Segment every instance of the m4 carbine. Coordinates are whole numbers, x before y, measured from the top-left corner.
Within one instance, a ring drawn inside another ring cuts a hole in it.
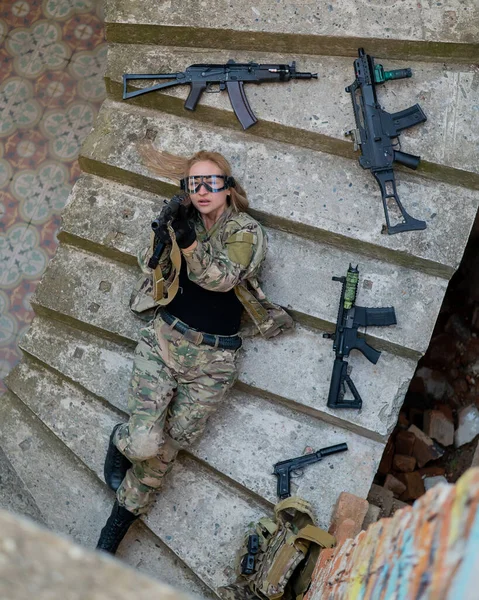
[[[381,353],[367,344],[363,338],[358,337],[358,326],[385,326],[397,324],[394,307],[378,308],[363,308],[355,305],[359,275],[358,267],[354,267],[350,264],[346,277],[333,277],[332,280],[342,282],[342,289],[335,334],[324,333],[323,337],[334,340],[333,348],[336,354],[330,386],[327,405],[330,408],[347,408],[360,409],[362,405],[362,399],[347,371],[348,365],[343,359],[349,356],[350,351],[354,349],[360,350],[371,363],[376,364]],[[345,385],[348,386],[355,399],[349,400],[344,399]]]
[[[233,60],[229,60],[226,64],[195,64],[190,66],[183,72],[164,74],[123,74],[123,99],[129,99],[149,92],[163,89],[174,86],[187,84],[191,86],[190,92],[184,105],[187,110],[194,110],[203,92],[217,92],[227,90],[232,107],[243,128],[246,129],[255,124],[257,120],[247,100],[243,83],[287,82],[293,79],[305,79],[318,78],[317,74],[297,72],[294,60],[291,64],[275,64],[237,63]],[[146,88],[128,92],[127,87],[128,82],[135,79],[172,80]],[[219,85],[219,90],[213,90],[213,85]]]
[[[427,224],[410,216],[403,207],[397,193],[393,165],[396,162],[414,170],[419,166],[420,157],[400,151],[398,136],[405,129],[423,122],[428,119],[418,104],[399,112],[391,114],[383,110],[377,100],[376,91],[376,84],[390,80],[411,77],[412,73],[410,68],[389,71],[385,71],[381,65],[374,65],[374,59],[359,48],[359,58],[354,61],[356,80],[346,89],[351,95],[357,129],[345,133],[352,136],[355,150],[360,149],[362,156],[358,159],[362,168],[371,170],[380,187],[386,220],[388,234],[425,229]],[[402,216],[402,222],[391,226],[388,209],[388,200],[394,201]],[[394,144],[393,139],[398,140]]]
[[[348,450],[346,442],[321,449],[317,451],[294,458],[281,461],[274,465],[274,474],[278,477],[277,484],[277,495],[281,500],[290,496],[290,478],[292,472],[301,472],[304,467],[310,464],[317,462],[330,455]]]

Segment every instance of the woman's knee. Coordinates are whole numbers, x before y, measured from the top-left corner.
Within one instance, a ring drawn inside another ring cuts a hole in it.
[[[155,428],[148,430],[142,430],[142,428],[138,428],[131,431],[130,432],[128,443],[123,450],[120,446],[119,448],[132,462],[142,462],[153,458],[157,456],[164,442],[163,432],[160,430]]]

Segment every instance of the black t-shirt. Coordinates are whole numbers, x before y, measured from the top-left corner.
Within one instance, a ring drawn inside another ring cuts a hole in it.
[[[205,333],[220,335],[234,335],[239,331],[243,307],[233,289],[227,292],[221,292],[208,290],[191,281],[188,276],[186,262],[183,258],[179,278],[179,289],[173,300],[165,307],[168,312],[179,319],[192,328]]]

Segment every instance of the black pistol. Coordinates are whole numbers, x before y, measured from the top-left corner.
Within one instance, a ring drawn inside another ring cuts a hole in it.
[[[346,442],[321,449],[316,452],[308,454],[298,457],[281,461],[274,465],[274,474],[278,477],[277,484],[277,495],[281,500],[290,496],[290,482],[291,472],[301,472],[304,467],[310,464],[320,461],[324,458],[333,454],[348,450]]]

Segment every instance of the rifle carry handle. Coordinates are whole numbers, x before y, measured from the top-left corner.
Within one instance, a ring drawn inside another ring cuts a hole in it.
[[[234,111],[238,119],[245,130],[255,124],[257,120],[249,104],[244,89],[243,81],[227,81],[226,86],[230,101]]]

